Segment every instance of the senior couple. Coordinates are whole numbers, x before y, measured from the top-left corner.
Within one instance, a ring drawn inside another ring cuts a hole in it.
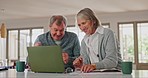
[[[81,48],[80,46],[78,38],[76,34],[71,32],[67,32],[66,29],[67,25],[67,21],[65,17],[61,15],[55,15],[50,18],[49,29],[50,31],[47,32],[38,36],[34,44],[34,46],[43,46],[56,45],[60,45],[62,49],[63,53],[62,51],[63,60],[65,64],[65,69],[66,67],[79,68],[83,72],[90,72],[94,70],[107,69],[115,68],[120,70],[121,68],[121,56],[118,42],[113,31],[107,28],[102,27],[101,23],[93,11],[89,8],[84,8],[78,12],[76,16],[76,20],[77,24],[81,31],[82,31],[86,34],[81,42]]]

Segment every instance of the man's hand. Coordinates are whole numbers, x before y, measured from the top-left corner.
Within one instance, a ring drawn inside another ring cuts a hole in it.
[[[42,46],[41,42],[37,42],[33,45],[36,46]]]
[[[63,51],[62,55],[64,63],[67,64],[69,59],[69,57],[68,53],[64,52]]]

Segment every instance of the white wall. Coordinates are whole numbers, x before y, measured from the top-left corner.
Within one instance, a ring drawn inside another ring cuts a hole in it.
[[[49,18],[33,18],[31,19],[21,19],[11,20],[7,20],[6,23],[7,29],[19,28],[23,28],[36,27],[44,27],[45,30],[47,30],[48,26],[48,22]]]
[[[137,12],[128,12],[118,13],[102,14],[98,14],[96,13],[98,17],[101,21],[103,23],[110,23],[110,27],[117,35],[117,23],[120,22],[124,22],[139,21],[148,21],[148,11],[141,11]],[[44,26],[45,31],[48,31],[49,17],[45,17],[47,18],[39,18],[25,19],[9,20],[6,21],[6,25],[8,29],[15,28],[24,28],[28,27],[26,28],[31,27],[40,27]],[[66,16],[68,21],[68,25],[74,25],[75,23],[75,15],[70,15],[72,16]]]
[[[148,11],[141,11],[137,12],[130,12],[118,13],[106,14],[98,15],[98,16],[100,19],[102,23],[107,23],[105,22],[110,23],[110,27],[117,35],[117,23],[120,22],[125,22],[140,21],[148,21]]]

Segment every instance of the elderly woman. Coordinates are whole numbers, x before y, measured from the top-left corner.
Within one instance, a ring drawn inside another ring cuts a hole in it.
[[[80,29],[86,34],[83,39],[81,43],[81,56],[74,60],[73,64],[75,67],[79,67],[81,71],[86,72],[90,72],[97,69],[97,70],[102,69],[113,69],[111,68],[119,69],[120,71],[121,67],[121,55],[119,49],[119,45],[116,39],[113,31],[107,28],[103,28],[101,25],[100,21],[97,18],[92,10],[88,8],[85,8],[78,12],[78,14],[76,16],[76,21]]]

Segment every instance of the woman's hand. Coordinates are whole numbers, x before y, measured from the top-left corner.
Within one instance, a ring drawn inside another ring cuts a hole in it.
[[[83,65],[80,70],[86,73],[90,72],[96,69],[96,65],[94,64],[86,64],[88,65]]]
[[[69,59],[69,57],[68,53],[64,52],[63,51],[62,55],[64,63],[67,64]]]
[[[74,60],[73,63],[74,67],[77,68],[81,68],[81,67],[83,64],[83,60],[81,56],[80,56]]]

